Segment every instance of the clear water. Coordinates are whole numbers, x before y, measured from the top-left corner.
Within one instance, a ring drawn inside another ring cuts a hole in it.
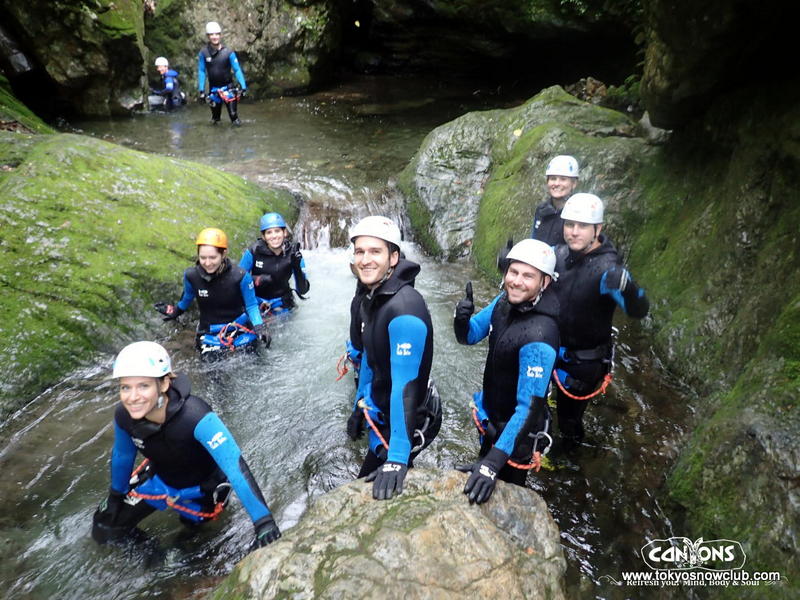
[[[151,540],[128,548],[99,547],[88,537],[92,511],[107,492],[115,389],[107,378],[112,357],[105,355],[32,401],[0,427],[0,544],[4,551],[0,575],[5,598],[200,598],[247,553],[253,529],[236,499],[220,519],[189,540],[174,515],[157,513],[142,523]],[[72,127],[140,149],[193,159],[232,170],[264,184],[284,186],[339,218],[381,206],[385,182],[402,168],[431,128],[468,110],[513,101],[417,81],[364,78],[319,95],[243,105],[244,127],[208,126],[208,109],[195,105],[176,115],[140,115],[130,119],[74,123]],[[284,531],[296,523],[312,498],[356,477],[364,448],[348,440],[343,430],[354,390],[350,374],[337,383],[335,365],[347,334],[349,302],[355,287],[344,248],[326,248],[325,239],[315,238],[321,245],[305,253],[313,290],[290,319],[274,325],[272,348],[261,356],[242,356],[211,365],[199,361],[192,349],[191,325],[158,325],[180,371],[189,373],[196,394],[210,402],[232,430]],[[562,531],[562,543],[568,562],[568,597],[624,598],[637,596],[610,583],[623,570],[639,570],[642,564],[636,553],[650,538],[671,536],[673,516],[661,504],[662,485],[691,413],[677,386],[667,378],[639,338],[637,327],[622,320],[616,376],[611,392],[587,410],[588,441],[571,461],[529,477],[529,485],[543,494]],[[416,287],[425,296],[433,317],[435,336],[434,374],[444,402],[444,423],[439,437],[416,464],[447,468],[473,459],[478,448],[466,405],[480,384],[486,345],[465,348],[454,343],[451,324],[453,305],[462,295],[464,282],[476,276],[468,264],[437,264],[408,244],[406,253],[424,266]],[[323,210],[308,219],[306,232],[325,225]],[[495,292],[489,286],[476,285],[476,298],[488,302]],[[669,590],[661,597],[677,597],[681,590]]]

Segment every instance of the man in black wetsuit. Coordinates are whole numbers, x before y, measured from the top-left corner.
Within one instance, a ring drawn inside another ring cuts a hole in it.
[[[544,242],[526,239],[515,245],[506,256],[503,290],[489,305],[475,315],[471,283],[467,284],[465,298],[458,303],[454,316],[454,330],[457,341],[462,344],[476,344],[489,335],[489,345],[483,380],[483,390],[475,395],[474,417],[481,436],[479,460],[473,464],[456,468],[471,473],[463,492],[468,494],[470,503],[487,501],[493,492],[497,478],[524,486],[528,470],[549,448],[549,412],[546,402],[547,388],[559,345],[557,320],[559,308],[557,299],[549,284],[555,277],[555,256],[552,248]]]
[[[612,365],[612,318],[617,305],[629,316],[640,319],[648,314],[649,302],[643,289],[636,284],[621,262],[616,250],[609,239],[601,233],[603,227],[604,209],[602,201],[594,194],[578,193],[567,200],[561,213],[564,242],[555,248],[559,278],[554,287],[560,303],[559,323],[561,344],[554,374],[557,386],[557,411],[559,428],[565,450],[572,449],[584,439],[583,415],[590,399],[605,389],[603,381],[608,379]]]
[[[421,266],[400,257],[400,231],[396,224],[386,217],[371,216],[363,219],[351,229],[350,234],[354,247],[354,265],[360,282],[365,288],[354,322],[359,323],[363,350],[358,388],[352,413],[347,424],[347,433],[354,441],[364,432],[366,416],[370,416],[369,449],[358,476],[373,482],[373,498],[387,499],[402,491],[407,469],[413,467],[413,459],[435,438],[441,424],[441,404],[434,386],[429,380],[433,351],[433,327],[425,301],[412,284]]]
[[[198,93],[201,100],[206,100],[205,86],[207,77],[209,84],[208,100],[211,107],[212,117],[212,124],[217,124],[220,120],[222,104],[225,104],[232,124],[237,126],[241,125],[238,113],[238,100],[246,94],[247,85],[237,57],[235,52],[224,46],[221,41],[221,27],[217,22],[211,21],[206,26],[206,32],[208,39],[208,44],[201,49],[198,56]],[[231,70],[239,85],[234,85]]]
[[[548,195],[547,199],[537,206],[531,231],[530,237],[544,242],[551,246],[563,243],[563,229],[560,215],[565,203],[574,192],[578,182],[579,168],[577,160],[573,156],[560,155],[553,158],[548,164],[546,171],[546,187]]]

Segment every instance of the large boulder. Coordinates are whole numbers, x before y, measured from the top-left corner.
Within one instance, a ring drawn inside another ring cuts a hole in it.
[[[496,253],[510,236],[517,240],[529,235],[536,205],[545,199],[545,169],[549,160],[556,154],[571,154],[578,159],[581,169],[579,190],[599,194],[607,204],[608,220],[612,226],[619,221],[619,214],[635,204],[641,190],[637,187],[636,176],[644,159],[652,150],[643,140],[634,136],[635,124],[623,114],[579,100],[556,86],[545,90],[521,106],[511,109],[470,113],[437,128],[426,137],[417,153],[398,178],[398,188],[408,200],[411,219],[417,235],[428,250],[452,258],[471,254],[485,271],[493,270]]]
[[[143,58],[145,51],[143,40],[144,29],[142,3],[136,0],[53,2],[49,0],[31,0],[24,2],[0,0],[0,8],[8,20],[3,22],[14,34],[15,40],[31,59],[36,69],[44,71],[49,81],[55,85],[55,92],[75,112],[95,116],[127,113],[142,105],[144,84]]]
[[[138,152],[92,138],[68,134],[36,135],[0,131],[0,332],[4,357],[11,365],[0,383],[0,416],[17,407],[91,357],[94,351],[115,352],[123,342],[142,336],[151,337],[165,330],[150,305],[154,300],[177,300],[182,270],[193,263],[195,234],[211,224],[227,230],[233,248],[242,248],[251,240],[252,224],[266,210],[297,214],[288,194],[265,190],[240,178],[200,164]]]
[[[290,596],[295,599],[330,598],[364,599],[467,598],[490,598],[501,592],[503,599],[564,599],[563,581],[566,565],[560,545],[558,529],[541,497],[532,490],[500,482],[490,501],[482,506],[470,505],[462,491],[467,476],[455,471],[416,469],[409,472],[403,494],[388,501],[374,501],[370,485],[360,480],[342,486],[316,499],[295,527],[287,531],[279,541],[245,557],[211,597],[264,599]]]

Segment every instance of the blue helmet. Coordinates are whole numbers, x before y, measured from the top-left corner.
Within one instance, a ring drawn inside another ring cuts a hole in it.
[[[260,220],[260,231],[264,232],[263,231],[267,229],[276,227],[285,228],[287,227],[286,223],[282,216],[278,213],[272,212],[263,215]]]

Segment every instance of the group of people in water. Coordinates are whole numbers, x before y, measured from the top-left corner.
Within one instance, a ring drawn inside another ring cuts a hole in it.
[[[211,123],[215,125],[220,121],[223,104],[233,125],[240,126],[241,121],[238,115],[238,104],[240,99],[246,95],[247,83],[235,52],[225,46],[221,40],[222,30],[218,22],[212,21],[206,24],[205,30],[208,43],[202,47],[198,55],[198,73],[197,98],[199,102],[207,102],[210,106],[212,118]],[[178,72],[170,68],[168,59],[162,55],[155,59],[155,66],[161,80],[159,88],[151,88],[150,108],[161,107],[168,112],[186,103],[186,94],[182,91]]]
[[[475,463],[455,467],[469,474],[464,490],[470,504],[488,501],[499,479],[522,486],[555,441],[568,453],[584,441],[583,416],[590,398],[606,391],[613,363],[612,318],[617,305],[630,317],[644,318],[650,304],[603,232],[604,204],[595,194],[576,193],[580,168],[572,156],[555,156],[546,169],[548,198],[537,208],[530,238],[508,245],[497,259],[503,275],[501,292],[476,314],[471,281],[454,310],[453,331],[459,344],[475,344],[489,337],[482,390],[476,393],[471,407],[480,442]],[[114,416],[115,439],[111,459],[111,485],[108,496],[94,514],[92,535],[99,543],[127,538],[142,519],[155,510],[174,509],[190,529],[219,515],[233,489],[254,523],[257,546],[279,539],[281,532],[231,432],[205,402],[192,394],[188,378],[173,373],[170,357],[161,345],[146,340],[125,346],[114,362],[113,377],[119,379],[120,402]],[[367,216],[350,228],[351,268],[358,281],[350,309],[349,358],[355,368],[357,390],[344,429],[353,441],[368,433],[368,448],[357,477],[372,483],[372,497],[382,501],[402,492],[408,469],[437,435],[442,423],[442,403],[431,375],[434,330],[425,300],[414,285],[421,266],[403,256],[399,226],[386,216]],[[184,272],[182,298],[176,303],[159,302],[155,306],[165,320],[178,318],[197,299],[200,316],[197,332],[199,350],[210,333],[229,326],[244,330],[269,345],[264,318],[287,313],[310,288],[299,243],[292,243],[285,219],[275,212],[261,217],[259,239],[245,250],[238,265],[229,259],[227,235],[219,229],[205,229],[197,236],[197,263]],[[557,436],[548,401],[551,386],[555,392]],[[137,451],[147,459],[134,469]]]

